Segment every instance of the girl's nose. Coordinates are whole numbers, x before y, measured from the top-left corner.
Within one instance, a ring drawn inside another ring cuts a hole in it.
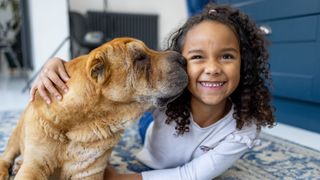
[[[213,76],[211,75],[217,75],[221,74],[222,70],[220,63],[216,60],[212,59],[208,61],[207,62],[205,66],[205,74]]]

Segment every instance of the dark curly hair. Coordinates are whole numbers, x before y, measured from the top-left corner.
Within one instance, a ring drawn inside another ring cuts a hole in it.
[[[262,32],[249,17],[235,8],[224,5],[217,5],[210,2],[202,12],[188,19],[186,23],[169,37],[168,44],[168,49],[182,53],[182,49],[187,32],[195,26],[204,21],[215,21],[226,25],[232,29],[237,36],[240,46],[241,61],[240,80],[239,84],[235,91],[229,96],[234,105],[234,112],[233,116],[236,120],[236,128],[241,129],[244,125],[255,124],[259,130],[263,126],[273,127],[275,120],[273,113],[275,108],[271,105],[271,95],[268,88],[271,86],[271,81],[269,72],[268,53],[266,47],[267,43]],[[167,117],[166,123],[168,124],[173,121],[176,123],[176,134],[181,135],[189,131],[189,124],[191,94],[187,88],[186,88],[181,96],[167,105],[166,113]]]

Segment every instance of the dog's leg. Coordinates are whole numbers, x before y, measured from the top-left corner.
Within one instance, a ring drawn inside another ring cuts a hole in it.
[[[104,173],[106,168],[108,164],[108,160],[111,154],[112,150],[113,149],[109,149],[105,154],[98,159],[96,160],[95,164],[88,169],[86,170],[93,171],[97,171],[95,170],[99,169],[101,170],[96,172],[98,173],[94,174],[93,174],[87,177],[82,178],[81,180],[103,180],[104,178]]]
[[[75,170],[77,171],[70,171],[71,169],[75,169],[75,164],[77,167],[77,162],[68,166],[64,166],[61,175],[60,179],[66,179],[85,180],[103,180],[104,178],[104,173],[108,163],[108,157],[110,157],[112,150],[113,149],[109,149],[101,156],[92,163],[84,168],[79,164],[78,167],[80,167]]]
[[[9,179],[9,174],[8,170],[10,166],[10,163],[5,161],[1,159],[0,160],[0,180],[5,180]]]
[[[15,157],[19,155],[20,153],[20,145],[19,147],[20,141],[20,135],[22,123],[22,121],[20,120],[17,125],[9,139],[6,149],[5,148],[4,152],[0,157],[0,180],[5,180],[9,178],[9,169],[13,164]]]
[[[49,166],[46,162],[45,165],[39,165],[41,164],[35,161],[27,161],[27,163],[25,159],[17,174],[15,178],[15,180],[47,180],[51,172],[52,171],[48,171],[47,167],[45,167],[45,166]]]
[[[22,165],[15,178],[15,180],[46,180],[48,179],[46,173],[39,168],[39,166],[30,164],[27,165],[26,163],[22,164]]]
[[[52,150],[55,148],[49,147],[42,147],[37,144],[30,141],[29,142],[25,142],[29,145],[25,147],[23,157],[23,162],[15,178],[15,180],[47,180],[48,178],[53,172],[58,165],[58,160],[53,156],[55,156],[53,152],[49,151],[48,150],[48,149]]]

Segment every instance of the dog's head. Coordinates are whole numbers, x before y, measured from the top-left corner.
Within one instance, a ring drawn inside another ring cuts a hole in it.
[[[87,63],[87,71],[89,77],[101,92],[103,98],[116,103],[126,103],[135,102],[147,104],[151,104],[157,106],[163,106],[171,99],[179,94],[187,86],[188,78],[185,69],[186,62],[184,58],[178,53],[171,51],[166,51],[160,52],[149,49],[144,43],[136,39],[130,38],[117,38],[105,44],[90,52]]]

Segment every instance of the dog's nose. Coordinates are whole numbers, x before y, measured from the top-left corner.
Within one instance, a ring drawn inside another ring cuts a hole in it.
[[[181,54],[180,57],[178,59],[179,64],[183,65],[181,66],[186,66],[186,60]]]

